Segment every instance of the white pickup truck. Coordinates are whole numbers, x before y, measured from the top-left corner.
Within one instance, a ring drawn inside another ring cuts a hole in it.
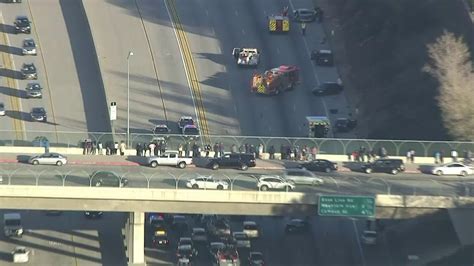
[[[159,165],[175,166],[182,169],[186,167],[188,165],[192,164],[192,158],[180,157],[179,156],[179,152],[177,151],[166,151],[166,152],[160,155],[161,156],[156,156],[148,157],[148,159],[147,164],[152,167],[155,168]]]

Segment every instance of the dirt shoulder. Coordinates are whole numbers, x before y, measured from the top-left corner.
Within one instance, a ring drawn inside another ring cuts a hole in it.
[[[391,1],[365,0],[314,0],[315,4],[325,10],[325,20],[324,27],[334,53],[340,76],[344,82],[347,96],[359,123],[356,136],[363,138],[398,139],[445,140],[449,138],[443,125],[440,112],[436,102],[437,91],[437,83],[421,70],[428,60],[426,45],[433,42],[445,29],[464,37],[473,51],[474,45],[474,37],[473,24],[462,0],[423,0],[413,1],[409,0]]]

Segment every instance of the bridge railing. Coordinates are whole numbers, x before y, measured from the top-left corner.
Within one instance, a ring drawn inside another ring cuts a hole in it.
[[[262,143],[265,152],[268,152],[272,145],[276,153],[280,153],[283,149],[298,147],[301,149],[305,146],[309,148],[316,147],[319,154],[333,154],[346,155],[359,150],[362,146],[368,152],[373,150],[376,154],[383,148],[389,156],[405,156],[409,150],[415,150],[416,156],[429,157],[433,156],[437,152],[442,152],[447,157],[452,149],[457,150],[461,157],[463,152],[474,151],[474,142],[440,141],[394,140],[360,139],[312,138],[280,137],[252,136],[228,136],[210,135],[210,143],[203,143],[199,136],[167,135],[159,135],[143,133],[132,133],[130,137],[130,141],[132,149],[138,143],[148,143],[154,140],[166,140],[167,146],[175,148],[180,145],[189,146],[195,143],[203,149],[203,144],[209,144],[222,143],[226,151],[230,151],[232,146],[235,145],[237,149],[252,146],[256,149]],[[113,134],[109,132],[60,132],[38,131],[27,131],[25,140],[17,140],[15,132],[11,131],[0,130],[0,146],[44,146],[45,142],[51,147],[69,147],[73,148],[77,147],[82,148],[84,141],[87,139],[105,144],[112,141],[117,142],[126,141],[127,137],[125,133],[121,133]]]
[[[338,175],[338,176],[326,175],[322,177],[326,183],[316,186],[296,185],[295,191],[311,193],[359,195],[374,195],[378,194],[399,195],[466,197],[474,197],[474,180],[470,179],[462,180],[450,180],[420,176],[420,180],[409,181],[398,178],[363,177]],[[96,186],[98,182],[92,177],[92,171],[78,170],[65,171],[60,169],[47,169],[34,172],[31,167],[21,166],[13,170],[2,169],[0,165],[0,186],[18,185],[33,186],[53,186],[61,188],[74,187],[89,187]],[[179,174],[159,171],[152,173],[133,170],[119,173],[114,171],[115,177],[108,181],[117,183],[127,180],[127,184],[122,188],[164,189],[187,190],[192,189],[185,186],[188,180],[202,175],[196,172],[184,172]],[[258,191],[257,180],[262,174],[249,172],[234,174],[224,174],[218,173],[208,176],[216,180],[225,181],[228,185],[227,191]],[[286,190],[287,194],[292,192]]]

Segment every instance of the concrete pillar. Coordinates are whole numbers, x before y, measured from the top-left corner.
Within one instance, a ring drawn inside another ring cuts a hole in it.
[[[128,234],[127,244],[128,264],[131,266],[145,265],[144,241],[145,227],[145,216],[143,212],[131,212],[129,217],[127,226],[129,231]]]

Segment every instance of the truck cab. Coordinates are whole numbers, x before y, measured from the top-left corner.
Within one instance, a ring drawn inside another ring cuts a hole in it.
[[[4,215],[4,232],[5,236],[10,237],[22,237],[23,233],[23,229],[21,221],[21,215],[18,213],[7,213],[5,214]]]

